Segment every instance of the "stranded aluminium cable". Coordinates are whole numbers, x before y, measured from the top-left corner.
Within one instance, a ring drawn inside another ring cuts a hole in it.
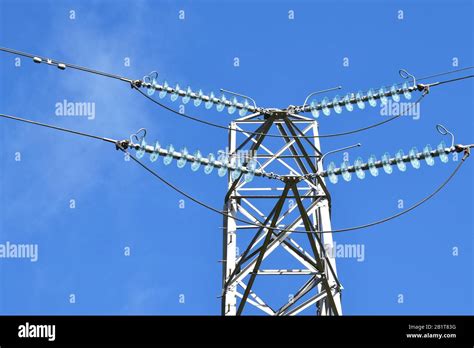
[[[83,136],[116,144],[116,148],[127,154],[139,165],[166,185],[199,205],[205,208],[221,215],[256,227],[260,227],[273,230],[282,233],[297,233],[301,234],[326,233],[337,233],[353,231],[370,227],[387,222],[403,215],[413,210],[433,197],[446,186],[459,170],[470,154],[470,149],[473,145],[466,146],[458,145],[458,147],[464,149],[464,155],[462,159],[450,176],[433,192],[409,208],[396,214],[380,220],[370,223],[353,227],[326,231],[301,231],[284,229],[268,226],[261,224],[234,217],[219,210],[193,197],[169,182],[129,153],[122,142],[107,138],[63,128],[8,115],[0,114],[0,117],[14,120],[32,124],[77,135]]]

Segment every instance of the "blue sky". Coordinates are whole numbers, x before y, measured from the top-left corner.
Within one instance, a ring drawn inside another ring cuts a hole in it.
[[[162,80],[211,92],[225,87],[254,97],[261,106],[278,107],[301,103],[311,91],[342,85],[341,94],[402,81],[397,72],[402,67],[420,77],[473,64],[473,5],[471,1],[224,1],[0,1],[0,44],[5,46],[138,79],[155,69]],[[181,197],[125,158],[109,144],[4,120],[0,122],[0,242],[39,244],[39,261],[0,259],[0,314],[219,314],[221,281],[221,217],[186,200],[184,209],[179,208]],[[359,243],[365,246],[365,262],[348,259],[337,260],[339,278],[344,286],[343,309],[346,314],[473,314],[473,165],[469,160],[455,179],[435,199],[406,216],[374,228],[334,236],[337,243]],[[60,71],[22,58],[20,67],[15,66],[15,56],[0,53],[0,111],[113,138],[126,138],[142,126],[148,128],[148,139],[208,153],[227,147],[227,132],[184,120],[156,107],[121,82],[73,70]],[[355,135],[321,140],[325,151],[359,142],[364,146],[350,152],[351,159],[390,152],[439,143],[443,138],[434,128],[440,122],[454,133],[458,143],[474,142],[472,80],[434,88],[421,105],[420,118],[403,117],[379,128]],[[408,207],[434,190],[451,172],[457,163],[451,162],[395,174],[330,185],[333,201],[333,228],[341,228],[369,222],[398,212],[399,199]],[[152,166],[180,187],[216,207],[221,207],[227,180],[157,163]],[[354,129],[381,121],[378,109],[363,110],[320,119],[320,133],[332,133]],[[96,118],[55,116],[55,104],[63,101],[95,103]],[[188,106],[186,112],[225,125],[233,117]],[[131,256],[124,257],[124,247],[131,247]],[[330,157],[340,164],[342,155],[336,154]],[[185,10],[185,20],[179,20],[179,10]],[[76,295],[76,304],[69,303],[70,294]],[[75,199],[76,209],[70,209],[70,199]],[[402,304],[396,302],[400,293],[405,297]],[[289,10],[294,11],[294,20],[288,20]],[[240,67],[234,67],[234,58],[239,57]],[[349,66],[343,66],[343,58],[349,58]],[[21,153],[21,161],[15,161],[15,153]],[[453,248],[458,248],[459,256],[453,256]],[[131,66],[123,66],[128,56]]]

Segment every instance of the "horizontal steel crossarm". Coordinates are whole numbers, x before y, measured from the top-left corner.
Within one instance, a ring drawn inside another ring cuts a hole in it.
[[[280,159],[287,158],[291,159],[300,158],[307,158],[305,157],[314,158],[318,158],[322,156],[314,155],[310,155],[306,156],[302,155],[280,155],[278,156]],[[269,155],[257,155],[253,158],[259,159],[260,158],[264,159],[265,158],[270,158],[273,156]]]
[[[259,275],[315,275],[319,274],[319,272],[312,270],[314,271],[307,269],[269,269],[265,270],[260,270],[256,273]]]
[[[244,121],[247,122],[252,123],[259,122],[263,122],[259,119],[255,120],[260,116],[264,115],[263,114],[259,112],[260,113],[255,113],[250,115],[246,115],[235,120],[233,121],[244,122]]]
[[[281,187],[257,187],[259,188],[252,187],[250,188],[244,187],[237,190],[242,191],[283,191],[283,188]],[[301,191],[309,190],[313,190],[315,188],[307,187],[298,187],[298,190]]]
[[[291,118],[292,123],[294,123],[298,121],[301,121],[314,122],[314,118],[312,118],[298,114],[290,112],[290,111],[294,111],[293,109],[289,108],[287,108],[288,115],[292,117]]]
[[[239,124],[260,124],[263,122],[262,119],[257,119],[253,120],[248,120],[244,121],[234,120]],[[315,120],[305,119],[297,120],[299,119],[293,119],[290,121],[294,124],[307,124],[310,122],[315,122]],[[277,119],[273,121],[273,124],[283,124],[285,123],[283,119]],[[290,114],[292,116],[296,114]]]
[[[229,196],[234,199],[237,198],[252,198],[275,199],[280,197],[277,195],[231,195],[233,196]],[[326,197],[326,195],[309,195],[309,196],[302,197],[308,199],[306,198],[317,199],[322,197]],[[292,199],[292,198],[296,198],[296,196],[292,195],[288,195],[287,198]]]

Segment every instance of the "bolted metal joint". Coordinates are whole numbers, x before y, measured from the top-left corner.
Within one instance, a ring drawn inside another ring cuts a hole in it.
[[[470,156],[471,151],[470,147],[466,147],[465,146],[464,151],[463,161],[468,157]]]
[[[283,119],[287,118],[289,114],[290,113],[286,110],[271,110],[271,116],[273,116],[274,120]]]
[[[424,95],[428,94],[430,91],[430,85],[418,84],[417,83],[417,87],[418,91],[423,92]]]
[[[139,88],[143,85],[143,81],[139,80],[135,80],[131,82],[131,88]]]
[[[122,141],[117,141],[115,145],[116,145],[116,150],[120,150],[118,149],[124,150],[128,149],[129,145],[130,145],[130,141],[128,140],[120,140]]]
[[[293,105],[289,105],[286,110],[286,113],[289,114],[297,114],[298,112],[297,107]]]

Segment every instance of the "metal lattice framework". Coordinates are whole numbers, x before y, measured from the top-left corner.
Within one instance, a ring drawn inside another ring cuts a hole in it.
[[[270,315],[295,315],[315,304],[319,315],[342,315],[341,302],[341,285],[337,277],[335,259],[327,254],[325,250],[333,245],[332,233],[295,235],[290,231],[277,231],[270,228],[257,227],[253,225],[237,224],[233,218],[224,218],[222,315],[241,315],[247,303]],[[225,198],[224,207],[227,214],[271,227],[277,227],[289,230],[303,229],[317,232],[331,230],[330,211],[330,197],[323,178],[305,178],[304,175],[322,170],[320,145],[317,137],[311,140],[305,138],[291,137],[287,135],[318,135],[318,124],[315,120],[298,115],[285,110],[277,110],[264,115],[258,113],[237,119],[230,124],[229,147],[231,155],[247,148],[257,158],[262,160],[261,169],[267,171],[273,167],[285,168],[290,174],[278,180],[267,180],[270,186],[249,188],[250,184],[229,177],[228,191]],[[254,289],[256,277],[269,277],[304,278],[299,289],[295,288],[294,295],[285,302],[275,307],[266,302],[264,294],[258,293]],[[297,269],[266,269],[261,266],[279,249],[283,249],[301,266]],[[266,133],[274,127],[283,137],[277,150],[272,150],[277,144],[266,145],[264,135],[252,135],[235,131],[257,126],[256,133]],[[253,236],[243,249],[237,244],[241,234],[249,235]],[[238,134],[243,134],[244,140],[238,144],[237,140]],[[237,250],[244,250],[239,256]],[[261,186],[262,179],[257,184]]]

